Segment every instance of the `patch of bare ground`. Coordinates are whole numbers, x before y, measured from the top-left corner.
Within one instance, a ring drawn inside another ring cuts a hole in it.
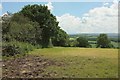
[[[51,77],[51,75],[50,73],[48,74],[43,73],[45,72],[45,68],[49,66],[55,65],[56,66],[62,66],[65,64],[61,62],[60,63],[55,61],[43,58],[40,56],[26,55],[26,56],[19,58],[12,59],[8,60],[3,60],[3,64],[2,69],[3,75],[2,73],[3,78],[38,78]]]

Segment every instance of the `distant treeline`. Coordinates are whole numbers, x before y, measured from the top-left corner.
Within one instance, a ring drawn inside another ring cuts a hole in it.
[[[101,33],[82,33],[80,34],[70,34],[69,36],[72,38],[81,37],[79,36],[84,36],[88,37],[88,40],[91,41],[95,41],[99,35]],[[116,33],[105,33],[107,34],[109,39],[112,41],[116,42],[120,42],[120,35],[119,37],[120,34]]]

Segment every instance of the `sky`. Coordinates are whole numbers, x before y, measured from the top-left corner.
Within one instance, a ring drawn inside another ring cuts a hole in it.
[[[61,16],[62,14],[69,13],[75,16],[78,16],[79,17],[84,13],[97,6],[99,6],[99,7],[103,5],[101,2],[53,2],[48,4],[48,2],[4,2],[2,3],[3,7],[2,14],[3,12],[3,14],[8,11],[14,13],[20,11],[25,5],[32,4],[44,4],[49,5],[49,8],[51,6],[53,10],[52,13],[57,16]]]
[[[118,2],[115,0],[112,2],[2,2],[2,4],[0,4],[0,11],[1,15],[7,12],[7,11],[13,13],[20,11],[25,5],[32,4],[40,4],[48,6],[48,8],[51,12],[52,13],[56,16],[58,23],[59,21],[59,26],[69,34],[89,33],[118,33]]]

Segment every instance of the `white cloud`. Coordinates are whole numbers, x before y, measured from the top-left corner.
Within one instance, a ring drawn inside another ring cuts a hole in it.
[[[103,6],[108,6],[110,4],[108,3],[103,3]]]
[[[63,30],[64,29],[66,31],[68,31],[66,32],[70,34],[73,33],[82,33],[80,32],[89,33],[118,33],[118,10],[117,3],[114,2],[111,6],[107,7],[109,6],[105,6],[99,7],[89,10],[89,12],[84,14],[82,18],[73,16],[69,14],[65,14],[61,16],[57,17],[57,19],[59,22],[59,24]]]
[[[69,14],[65,14],[59,17],[57,17],[57,19],[59,22],[59,26],[68,33],[74,33],[78,30],[81,23],[80,21],[81,21],[79,17],[76,17]]]
[[[118,4],[118,0],[113,0],[114,5],[115,4]]]
[[[49,3],[44,5],[48,6],[48,9],[51,11],[53,11],[53,7],[54,8],[51,2],[47,2]]]

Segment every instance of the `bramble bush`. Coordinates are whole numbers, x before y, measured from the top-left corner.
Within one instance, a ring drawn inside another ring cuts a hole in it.
[[[38,46],[34,46],[28,43],[21,42],[15,41],[13,42],[3,42],[2,47],[2,55],[5,56],[13,56],[17,54],[24,54],[29,52],[30,51],[35,50],[33,49],[38,48]]]

